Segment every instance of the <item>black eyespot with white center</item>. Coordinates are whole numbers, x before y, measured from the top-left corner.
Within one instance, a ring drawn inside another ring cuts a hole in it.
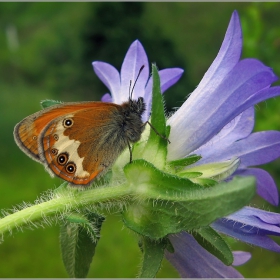
[[[53,135],[54,140],[58,141],[59,140],[59,136],[56,134]]]
[[[75,173],[76,169],[76,167],[75,163],[71,162],[70,162],[66,165],[65,169],[67,173],[71,174]]]
[[[73,121],[71,118],[67,118],[63,120],[63,126],[66,128],[68,128],[72,126],[74,122]]]
[[[68,159],[68,154],[64,153],[63,153],[59,155],[58,155],[57,159],[57,163],[60,165],[65,165],[67,163]]]

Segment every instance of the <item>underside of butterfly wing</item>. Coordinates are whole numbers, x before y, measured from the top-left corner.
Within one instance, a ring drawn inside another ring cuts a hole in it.
[[[53,120],[57,118],[66,114],[72,113],[86,108],[101,107],[107,103],[99,102],[80,102],[78,103],[64,103],[57,105],[52,106],[35,113],[27,117],[20,122],[15,126],[14,133],[14,137],[17,144],[22,150],[24,152],[33,159],[40,162],[41,160],[39,156],[38,143],[40,137],[39,137],[44,128]]]
[[[40,136],[39,153],[40,160],[50,172],[74,185],[80,185],[84,186],[88,185],[95,179],[105,172],[112,165],[116,158],[127,146],[127,141],[123,138],[123,134],[121,128],[123,118],[119,111],[119,106],[111,103],[107,105],[96,107],[82,109],[73,113],[67,114],[55,119],[45,128]]]

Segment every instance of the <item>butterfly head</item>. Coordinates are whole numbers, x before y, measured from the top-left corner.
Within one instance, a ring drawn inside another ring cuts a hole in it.
[[[130,112],[131,113],[138,114],[136,115],[142,116],[143,113],[146,109],[146,105],[144,101],[143,97],[140,97],[136,100],[134,100],[130,99],[128,103],[129,104]]]

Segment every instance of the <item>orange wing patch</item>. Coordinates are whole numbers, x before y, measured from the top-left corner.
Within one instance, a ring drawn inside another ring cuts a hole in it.
[[[96,102],[80,102],[78,103],[64,103],[57,105],[52,106],[35,113],[27,117],[15,126],[14,133],[14,137],[16,142],[21,149],[29,156],[36,161],[40,161],[38,146],[38,142],[41,133],[46,126],[53,120],[66,114],[73,113],[80,110],[88,108],[100,107],[113,106],[120,106],[112,103]]]
[[[45,165],[46,169],[51,175],[55,175],[75,185],[89,185],[91,181],[103,173],[110,166],[113,159],[119,153],[115,153],[114,157],[108,152],[113,150],[104,143],[106,136],[112,129],[107,125],[114,120],[114,112],[121,106],[113,103],[95,102],[80,102],[78,103],[68,103],[60,104],[49,107],[29,116],[16,125],[14,132],[14,136],[17,144],[25,153],[35,160]],[[63,127],[63,120],[67,117],[73,117],[78,124],[70,130]],[[108,117],[108,111],[113,114]],[[104,155],[99,151],[101,147]],[[91,134],[86,132],[92,131]],[[77,114],[77,119],[74,118]]]

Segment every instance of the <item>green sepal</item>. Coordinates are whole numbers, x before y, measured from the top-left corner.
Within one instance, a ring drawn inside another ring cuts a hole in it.
[[[175,251],[175,250],[171,242],[168,238],[166,238],[166,242],[167,242],[166,246],[166,250],[171,253],[174,253]]]
[[[41,105],[43,109],[44,109],[51,106],[61,104],[64,102],[53,100],[46,99],[48,100],[44,100],[40,102]]]
[[[228,265],[228,266],[232,264],[234,259],[233,256],[232,252],[225,240],[221,237],[221,235],[214,230],[214,229],[209,226],[194,231],[191,233],[198,243],[209,252],[215,256],[219,259],[226,265]]]
[[[238,167],[240,163],[240,159],[238,158],[233,158],[235,159],[225,161],[223,162],[219,162],[209,163],[189,168],[178,172],[177,175],[185,177],[183,175],[187,172],[200,172],[202,173],[201,177],[204,178],[209,178],[213,179],[217,181],[221,181],[227,178],[235,172]]]
[[[150,122],[153,127],[154,128],[150,127],[150,133],[146,144],[143,148],[141,155],[141,157],[151,162],[155,165],[160,169],[164,167],[167,154],[167,147],[168,143],[167,136],[171,129],[166,127],[166,120],[164,112],[164,107],[163,98],[161,92],[160,83],[160,79],[156,65],[152,64],[152,76],[153,80],[152,97],[151,118]],[[147,126],[150,124],[146,124]]]
[[[185,158],[180,159],[171,161],[169,162],[168,163],[169,166],[176,169],[178,171],[187,166],[195,163],[201,159],[202,157],[199,155],[193,154],[195,155],[191,155]]]
[[[146,237],[142,237],[141,244],[140,242],[141,246],[140,248],[143,254],[143,257],[141,271],[139,277],[140,278],[155,278],[156,275],[160,268],[164,255],[164,251],[168,244],[167,239],[164,239],[156,241]]]
[[[128,164],[124,167],[124,172],[126,176],[127,181],[132,188],[134,193],[144,198],[164,199],[174,201],[180,200],[181,201],[185,201],[186,197],[192,194],[190,190],[201,190],[201,186],[192,182],[191,180],[185,178],[181,178],[177,176],[172,174],[166,173],[158,169],[152,164],[142,159],[138,159]]]
[[[203,173],[199,172],[185,172],[184,174],[185,175],[181,177],[185,178],[192,179],[194,178],[197,178],[201,176],[202,176]]]
[[[166,127],[166,137],[168,138],[170,134],[171,128],[170,124],[169,126],[168,124]]]
[[[104,218],[98,214],[88,212],[83,214],[79,213],[74,213],[65,218],[65,223],[61,226],[60,235],[60,240],[62,255],[63,262],[69,277],[76,278],[83,278],[87,276],[95,251],[96,246],[99,239],[99,235]]]
[[[197,177],[199,178],[193,178],[192,181],[193,182],[198,184],[204,187],[211,187],[217,184],[217,181],[213,179],[207,178],[201,178]]]
[[[210,188],[205,188],[188,180],[188,179],[165,173],[157,169],[151,164],[142,160],[137,160],[125,166],[124,171],[131,190],[140,202],[129,205],[123,215],[123,220],[126,226],[140,234],[155,239],[162,238],[171,233],[177,233],[183,230],[191,230],[206,226],[218,218],[228,215],[238,210],[248,203],[255,193],[255,181],[254,177],[236,178],[227,183],[225,182],[215,185]]]
[[[153,64],[152,67],[153,89],[152,87],[152,98],[151,119],[151,123],[158,133],[165,137],[167,136],[166,133],[166,120],[164,110],[164,106],[163,99],[161,91],[160,83],[160,79],[157,68],[155,64]],[[161,142],[161,145],[166,146],[167,146],[167,141],[158,135],[157,136],[156,132],[152,129],[151,128],[148,142],[152,142],[157,144],[158,146]]]

